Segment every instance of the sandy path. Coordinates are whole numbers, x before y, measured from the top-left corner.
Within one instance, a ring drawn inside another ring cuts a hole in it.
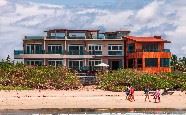
[[[54,90],[44,90],[38,91],[40,90],[18,91],[0,91],[0,109],[23,109],[54,108],[181,108],[179,109],[184,108],[186,109],[186,96],[185,92],[178,92],[180,91],[175,92],[171,95],[169,95],[161,96],[161,103],[153,103],[154,101],[151,96],[151,102],[145,102],[144,99],[143,91],[139,91],[135,92],[135,97],[136,101],[134,102],[130,102],[126,100],[125,101],[125,96],[123,92],[114,92],[90,89],[84,89],[82,90],[67,91],[61,90],[60,91]]]

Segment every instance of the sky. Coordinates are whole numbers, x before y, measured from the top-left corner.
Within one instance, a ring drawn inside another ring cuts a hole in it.
[[[45,35],[44,31],[50,29],[58,28],[77,29],[100,29],[106,31],[127,30],[131,30],[131,35],[138,36],[148,36],[161,35],[164,39],[172,41],[172,43],[166,45],[166,48],[171,49],[171,53],[178,55],[179,57],[186,56],[186,4],[186,0],[0,0],[0,59],[5,59],[9,54],[12,59],[15,48],[17,50],[22,49],[23,46],[22,41],[25,35]]]

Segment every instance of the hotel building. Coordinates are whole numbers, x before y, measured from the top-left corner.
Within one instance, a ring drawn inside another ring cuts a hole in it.
[[[14,50],[14,59],[24,59],[24,63],[30,65],[50,65],[57,66],[62,65],[71,68],[79,70],[85,67],[92,67],[102,62],[108,64],[111,69],[126,68],[134,68],[145,71],[150,72],[170,72],[169,61],[171,54],[169,50],[164,50],[164,43],[169,42],[164,40],[159,37],[145,37],[147,38],[135,37],[129,36],[130,31],[124,31],[106,32],[102,33],[97,30],[80,30],[58,29],[54,29],[46,31],[46,36],[26,36],[23,40],[23,50]],[[149,71],[155,68],[158,68],[154,71]],[[153,64],[149,66],[148,64]]]

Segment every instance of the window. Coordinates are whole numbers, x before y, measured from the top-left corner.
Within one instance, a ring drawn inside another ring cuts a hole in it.
[[[59,60],[54,59],[50,59],[49,61],[48,59],[48,65],[55,66],[55,67],[60,66],[64,65],[63,64],[63,60],[57,59]]]
[[[29,65],[35,65],[39,66],[43,65],[43,60],[26,60],[26,64]]]
[[[102,62],[100,58],[99,60],[89,60],[89,66],[94,66],[100,64]]]
[[[134,68],[135,66],[135,59],[131,58],[133,59],[129,59],[128,62],[128,68]]]
[[[161,58],[160,61],[160,67],[169,67],[170,65],[170,59],[168,58]]]
[[[69,33],[69,37],[67,38],[72,39],[85,39],[85,33]]]
[[[51,54],[62,54],[63,48],[61,44],[49,44],[48,47],[48,53]]]
[[[105,38],[108,39],[117,39],[117,34],[115,33],[111,34],[105,34]]]
[[[75,69],[76,70],[80,70],[81,67],[83,67],[83,60],[69,60],[69,68]]]
[[[55,39],[64,39],[65,37],[65,33],[51,33],[51,34],[50,38]]]
[[[128,53],[131,53],[135,51],[135,44],[133,43],[129,44],[128,45]]]
[[[89,54],[92,55],[102,55],[102,45],[96,44],[89,44],[88,46],[89,50],[88,48],[89,52]]]
[[[158,50],[158,43],[143,43],[142,46],[143,51],[148,52],[157,52]]]
[[[140,68],[142,67],[142,58],[138,58],[137,61],[137,67]]]
[[[145,66],[148,67],[157,67],[158,65],[158,59],[156,58],[145,58]]]
[[[123,55],[123,51],[122,48],[123,50],[123,45],[108,45],[108,55]]]
[[[43,45],[41,44],[28,44],[26,45],[26,49],[25,53],[28,54],[42,54],[43,52]]]
[[[104,39],[105,37],[105,35],[103,34],[98,34],[98,38],[100,39]]]
[[[84,53],[84,46],[82,45],[69,45],[68,49],[69,47],[69,55],[83,55]]]

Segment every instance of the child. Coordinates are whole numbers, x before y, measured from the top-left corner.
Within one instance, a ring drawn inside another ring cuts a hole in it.
[[[160,90],[158,88],[154,94],[155,103],[157,103],[157,98],[159,103],[160,101]]]

